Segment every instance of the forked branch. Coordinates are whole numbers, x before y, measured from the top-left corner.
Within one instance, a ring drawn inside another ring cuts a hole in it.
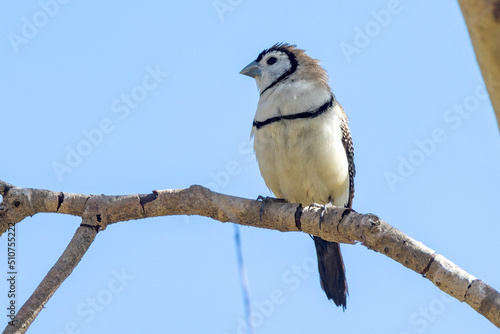
[[[352,244],[360,242],[369,249],[382,253],[428,279],[443,291],[470,306],[500,328],[500,294],[493,288],[466,272],[444,257],[371,214],[362,214],[343,208],[327,207],[320,225],[321,208],[313,206],[303,208],[297,204],[274,202],[265,203],[262,218],[261,211],[262,202],[216,193],[200,186],[192,186],[187,189],[154,191],[150,194],[115,196],[93,196],[15,187],[0,180],[0,193],[3,197],[0,207],[0,231],[3,235],[10,225],[17,223],[26,217],[41,212],[63,213],[82,217],[83,221],[68,248],[29,300],[19,311],[16,328],[8,325],[3,333],[24,333],[43,305],[62,282],[72,271],[92,242],[98,230],[104,230],[109,224],[130,220],[151,217],[177,215],[197,215],[209,217],[219,221],[282,231],[299,231],[320,237],[326,240]],[[64,274],[56,271],[57,282],[49,286],[45,282],[53,279],[49,277],[64,257],[72,259],[65,262]],[[43,298],[33,297],[40,294]],[[69,247],[76,247],[73,252]]]

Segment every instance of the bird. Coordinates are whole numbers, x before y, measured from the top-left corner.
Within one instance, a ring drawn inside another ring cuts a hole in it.
[[[277,198],[292,203],[298,203],[303,206],[318,205],[324,209],[326,205],[352,209],[355,169],[353,144],[346,114],[330,88],[328,74],[318,60],[312,58],[295,45],[281,42],[263,50],[256,59],[243,68],[240,73],[255,79],[260,94],[251,134],[254,139],[254,149],[260,171],[266,185]],[[312,235],[315,245],[321,286],[329,300],[333,300],[336,306],[346,309],[348,289],[344,264],[339,244]]]

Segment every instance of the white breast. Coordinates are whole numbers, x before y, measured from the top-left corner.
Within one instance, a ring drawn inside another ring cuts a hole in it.
[[[267,185],[276,197],[286,199],[287,201],[307,205],[314,203],[323,204],[331,203],[337,206],[343,206],[348,202],[349,194],[349,178],[347,157],[342,143],[341,120],[342,111],[336,101],[331,109],[316,118],[285,120],[269,124],[257,130],[253,127],[254,147],[261,173]],[[330,91],[315,89],[313,95],[310,89],[308,93],[301,90],[295,94],[288,92],[273,92],[273,98],[261,98],[255,119],[261,121],[278,115],[299,113],[316,108],[326,102],[330,96]],[[287,90],[285,84],[281,89]],[[288,100],[283,99],[288,96]]]

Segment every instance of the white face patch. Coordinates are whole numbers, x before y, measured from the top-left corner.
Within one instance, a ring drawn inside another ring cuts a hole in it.
[[[288,71],[292,66],[289,57],[285,52],[279,51],[273,51],[266,54],[259,62],[259,66],[261,71],[261,75],[255,78],[258,86],[261,92],[269,86],[282,75]]]

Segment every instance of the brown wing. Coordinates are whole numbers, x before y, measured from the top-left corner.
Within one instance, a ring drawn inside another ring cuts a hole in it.
[[[354,154],[354,150],[350,130],[348,124],[348,120],[347,116],[344,111],[341,121],[342,139],[343,145],[347,156],[349,169],[349,201],[345,207],[352,208],[352,203],[354,195],[354,181],[355,173]]]

